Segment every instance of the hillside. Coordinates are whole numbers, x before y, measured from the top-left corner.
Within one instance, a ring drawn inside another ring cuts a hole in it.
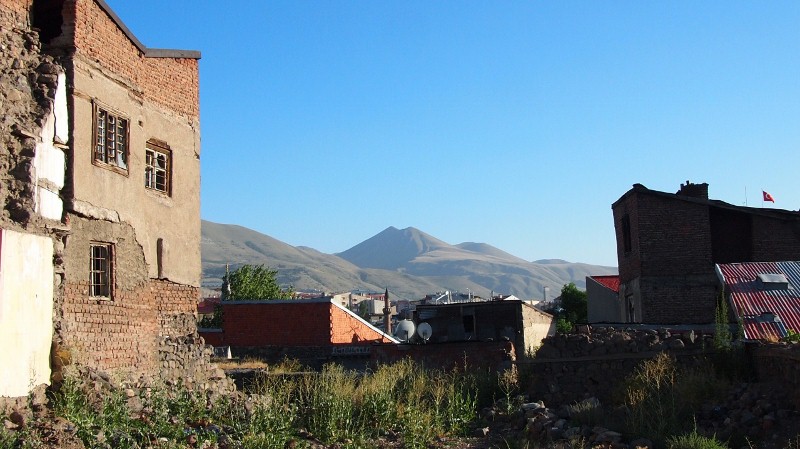
[[[529,262],[487,244],[469,242],[453,245],[447,243],[414,228],[399,229],[391,227],[341,253],[326,254],[307,247],[294,247],[268,236],[240,226],[202,221],[202,245],[203,283],[207,285],[219,284],[227,262],[234,268],[242,264],[263,264],[278,270],[279,282],[301,290],[347,291],[357,289],[380,291],[387,287],[399,297],[413,299],[439,291],[448,290],[465,292],[469,290],[485,298],[491,292],[514,295],[524,299],[541,299],[544,285],[549,287],[551,297],[556,295],[565,283],[573,282],[581,288],[585,287],[585,275],[616,274],[616,268],[569,262],[556,259]]]

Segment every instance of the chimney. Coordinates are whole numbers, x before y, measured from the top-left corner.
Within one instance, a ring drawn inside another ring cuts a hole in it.
[[[708,183],[694,184],[687,180],[685,184],[681,184],[681,188],[676,194],[678,195],[708,200],[709,199],[708,192]]]

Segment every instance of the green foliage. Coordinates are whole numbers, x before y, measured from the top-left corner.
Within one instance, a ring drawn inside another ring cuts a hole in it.
[[[576,287],[574,283],[570,283],[563,286],[561,293],[561,311],[558,318],[562,318],[571,323],[579,323],[587,321],[587,294]]]
[[[728,311],[727,301],[724,295],[724,292],[720,292],[720,297],[718,298],[717,305],[715,312],[715,330],[713,344],[715,349],[719,351],[728,351],[731,347],[732,336],[730,330],[729,312]]]
[[[273,270],[268,268],[263,265],[243,265],[232,272],[226,274],[223,278],[223,283],[222,300],[260,300],[283,299],[291,299],[294,294],[293,289],[282,290],[278,284],[277,279],[277,270]]]
[[[669,437],[666,442],[667,449],[728,449],[727,445],[713,438],[704,437],[695,430],[693,432],[686,434]]]
[[[800,333],[793,331],[795,330],[788,329],[787,332],[786,336],[785,336],[780,340],[782,341],[792,343],[800,343]]]
[[[561,317],[556,319],[556,332],[564,334],[572,332],[573,327],[573,323],[565,318]]]
[[[214,308],[214,313],[210,316],[204,316],[198,324],[198,327],[203,328],[222,328],[223,322],[223,309],[221,305],[217,304]]]

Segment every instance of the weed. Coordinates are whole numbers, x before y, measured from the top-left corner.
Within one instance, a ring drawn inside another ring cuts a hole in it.
[[[712,438],[705,437],[699,434],[694,430],[693,432],[686,434],[669,437],[666,442],[667,449],[727,449],[727,447],[724,443]]]

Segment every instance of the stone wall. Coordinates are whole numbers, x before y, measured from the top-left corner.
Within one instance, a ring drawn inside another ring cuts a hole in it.
[[[610,402],[622,380],[629,376],[643,360],[648,360],[664,350],[674,355],[680,364],[691,366],[703,360],[705,348],[710,348],[710,336],[697,337],[692,331],[682,335],[674,334],[667,330],[618,331],[613,328],[599,328],[584,334],[559,334],[545,339],[532,361],[519,363],[532,376],[524,387],[532,397],[541,399],[548,403],[563,404],[575,402],[594,396],[606,404]]]
[[[779,343],[777,344],[762,344],[755,347],[752,352],[758,380],[762,382],[770,383],[780,386],[781,390],[799,411],[800,409],[800,344],[789,344]]]

